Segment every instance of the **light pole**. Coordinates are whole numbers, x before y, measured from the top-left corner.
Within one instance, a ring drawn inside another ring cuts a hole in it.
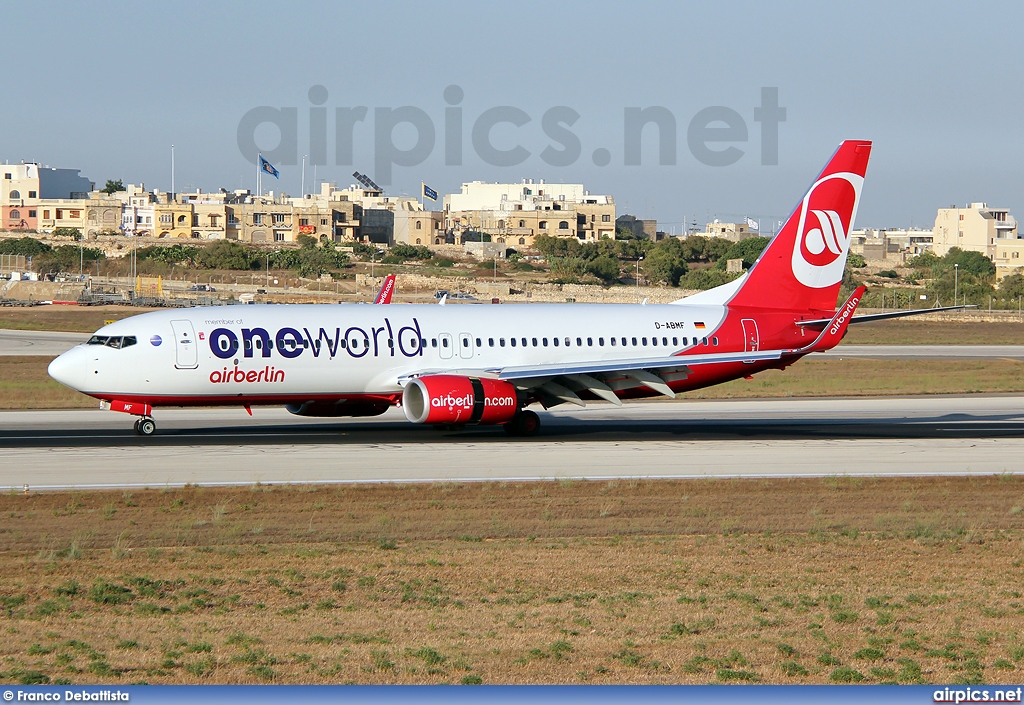
[[[269,289],[269,253],[267,253],[266,258],[266,287],[268,291]]]
[[[640,255],[636,261],[636,273],[635,277],[636,289],[636,301],[638,304],[640,300],[639,295],[639,263],[645,258]]]
[[[959,263],[954,263],[955,273],[954,298],[954,305],[958,305],[958,271]]]

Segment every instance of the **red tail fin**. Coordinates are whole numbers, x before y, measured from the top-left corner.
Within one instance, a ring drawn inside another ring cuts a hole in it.
[[[729,305],[763,307],[805,311],[809,310],[832,311],[836,304],[850,243],[850,235],[854,222],[871,149],[871,142],[850,140],[843,143],[811,186],[799,205],[750,270],[743,284],[731,300]]]
[[[385,279],[375,299],[374,304],[389,304],[391,301],[395,287],[396,275],[388,275]]]

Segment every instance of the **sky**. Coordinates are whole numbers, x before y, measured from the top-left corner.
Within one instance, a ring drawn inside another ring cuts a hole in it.
[[[356,169],[379,181],[389,194],[419,196],[421,181],[444,195],[473,180],[512,182],[528,179],[584,184],[592,193],[614,195],[618,212],[658,219],[661,230],[679,233],[684,222],[752,217],[766,222],[787,216],[842,139],[869,139],[875,142],[857,222],[864,227],[931,227],[937,208],[979,200],[1023,214],[1021,117],[1024,113],[1024,57],[1017,35],[1024,19],[1024,4],[1012,2],[642,2],[288,2],[129,2],[4,3],[0,12],[8,43],[4,55],[5,95],[0,106],[0,162],[32,161],[77,169],[100,186],[109,178],[169,191],[173,143],[176,191],[256,188],[255,148],[273,158],[282,177],[264,179],[264,187],[297,195],[303,187],[301,157],[308,154],[304,184],[312,191],[317,149],[327,151],[314,177],[348,187]],[[650,109],[674,123],[675,149],[660,153],[658,125],[643,127],[639,159],[627,157],[630,109]],[[773,125],[754,120],[765,89],[775,89],[786,119],[777,123],[777,163],[763,155]],[[351,160],[336,151],[336,109],[366,107],[365,118],[339,131],[352,136]],[[294,130],[282,117],[294,111]]]

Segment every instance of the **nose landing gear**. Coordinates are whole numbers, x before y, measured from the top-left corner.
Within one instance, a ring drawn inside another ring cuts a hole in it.
[[[134,429],[137,434],[143,436],[150,436],[154,434],[156,430],[156,425],[154,420],[149,417],[141,417],[134,422]]]

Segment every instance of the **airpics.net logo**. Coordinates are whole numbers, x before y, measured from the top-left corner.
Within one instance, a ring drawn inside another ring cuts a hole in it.
[[[309,166],[355,166],[355,145],[372,145],[375,182],[385,186],[392,184],[395,167],[409,168],[424,164],[440,147],[446,166],[463,166],[467,139],[473,154],[482,162],[493,167],[517,167],[535,157],[550,167],[569,167],[588,157],[594,166],[607,167],[614,161],[624,166],[641,166],[646,154],[656,151],[658,166],[672,166],[680,162],[680,137],[691,157],[705,166],[725,167],[738,163],[751,149],[751,132],[757,131],[761,166],[776,166],[779,162],[779,127],[787,118],[786,108],[779,105],[778,87],[761,87],[759,104],[737,109],[721,105],[707,106],[681,118],[665,106],[624,106],[615,134],[608,134],[598,143],[585,145],[573,127],[589,122],[577,110],[565,105],[550,106],[540,114],[538,134],[536,115],[514,105],[497,105],[471,115],[464,109],[465,89],[449,84],[438,103],[425,109],[417,106],[328,106],[329,91],[320,84],[308,89],[309,107],[255,106],[244,113],[237,126],[237,147],[244,158],[255,166],[260,156],[277,165],[298,165],[304,155]],[[309,142],[300,148],[300,113]],[[441,113],[440,130],[435,119]]]

